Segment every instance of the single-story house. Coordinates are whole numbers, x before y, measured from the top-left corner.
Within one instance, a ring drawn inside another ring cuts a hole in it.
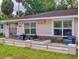
[[[76,8],[74,9],[60,10],[47,12],[43,13],[36,14],[34,15],[30,15],[22,17],[20,17],[13,19],[3,20],[0,22],[4,24],[4,33],[6,37],[14,37],[15,35],[19,35],[24,33],[28,35],[38,34],[36,35],[39,36],[46,37],[47,40],[47,37],[56,37],[54,36],[58,37],[61,36],[61,37],[69,35],[67,36],[71,36],[72,35],[78,37],[78,9]]]

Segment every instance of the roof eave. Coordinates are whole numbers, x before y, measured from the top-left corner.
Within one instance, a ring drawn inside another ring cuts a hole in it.
[[[53,19],[64,18],[74,18],[79,16],[77,15],[69,15],[65,16],[59,16],[49,17],[45,17],[33,18],[29,18],[25,19],[27,18],[19,19],[13,20],[15,19],[8,20],[4,20],[0,21],[0,23],[12,22],[16,22],[28,20],[36,20],[47,19],[45,20],[49,19]]]

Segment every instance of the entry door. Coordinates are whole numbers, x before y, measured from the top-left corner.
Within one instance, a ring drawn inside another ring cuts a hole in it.
[[[17,30],[17,25],[15,24],[10,24],[9,29],[9,37],[12,38],[16,38]]]

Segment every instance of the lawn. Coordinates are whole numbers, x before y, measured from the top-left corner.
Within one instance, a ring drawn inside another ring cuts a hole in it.
[[[6,45],[0,44],[0,59],[78,59],[78,54],[77,54],[74,56],[60,53],[50,52],[39,50],[37,50],[29,48],[18,47]]]

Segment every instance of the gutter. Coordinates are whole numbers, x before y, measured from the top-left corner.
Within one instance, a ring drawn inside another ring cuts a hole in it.
[[[0,21],[0,23],[1,23],[14,22],[25,21],[29,20],[27,21],[36,20],[40,20],[45,19],[43,20],[54,19],[59,19],[60,17],[60,19],[64,18],[62,19],[67,18],[71,18],[78,17],[78,15],[70,15],[66,16],[61,16],[49,17],[44,17],[34,18],[30,18],[18,19],[6,20],[4,20]]]

